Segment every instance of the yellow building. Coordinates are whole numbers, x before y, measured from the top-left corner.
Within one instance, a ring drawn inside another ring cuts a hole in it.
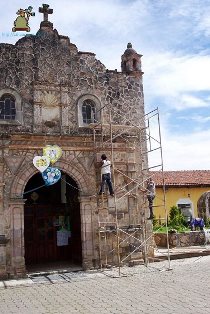
[[[210,170],[195,170],[191,171],[169,171],[159,172],[155,171],[151,172],[151,176],[154,181],[156,185],[156,196],[154,202],[154,214],[156,218],[164,222],[166,216],[166,212],[169,213],[171,207],[174,206],[180,207],[184,216],[189,219],[191,217],[198,217],[203,210],[200,204],[207,204],[208,202],[207,208],[204,209],[207,217],[210,215],[209,208],[209,204],[208,197],[205,201],[206,195],[210,194]],[[165,203],[164,200],[164,194],[165,196]],[[201,200],[205,200],[202,203]]]

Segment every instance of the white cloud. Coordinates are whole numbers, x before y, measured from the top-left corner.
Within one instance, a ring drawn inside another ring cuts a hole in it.
[[[198,130],[191,132],[176,133],[171,130],[169,119],[171,114],[164,114],[160,110],[160,135],[159,137],[158,123],[157,118],[154,117],[153,123],[150,123],[150,133],[156,140],[161,142],[160,149],[155,150],[149,154],[149,166],[154,168],[154,170],[160,170],[162,165],[164,170],[201,170],[210,169],[210,127],[203,130],[198,129]],[[188,120],[184,117],[183,122],[181,126],[184,131],[184,126],[188,124]],[[154,149],[158,147],[158,144],[153,144],[151,148]],[[210,120],[210,116],[206,117],[206,122]],[[161,154],[161,149],[162,151],[162,157]]]
[[[163,139],[163,154],[164,166],[165,170],[190,170],[195,169],[199,170],[210,169],[210,147],[209,143],[210,137],[210,129],[194,133],[188,134],[184,136],[181,135],[177,136],[175,134],[165,133]]]
[[[168,117],[162,116],[160,114],[161,122],[161,144],[160,149],[149,154],[149,167],[153,166],[163,165],[164,170],[191,170],[195,169],[199,170],[210,169],[210,129],[200,130],[186,134],[176,134],[171,131],[169,126]],[[158,134],[156,131],[156,138],[158,141]],[[161,158],[161,148],[162,152],[163,160]],[[187,121],[184,121],[183,125],[187,123]],[[206,121],[210,119],[209,116]]]
[[[206,101],[200,98],[196,97],[195,97],[191,95],[183,94],[185,95],[181,95],[181,98],[179,102],[180,106],[179,108],[181,109],[194,108],[205,107],[209,107],[209,102]]]
[[[199,115],[195,117],[192,117],[192,119],[201,123],[205,123],[210,121],[210,116],[199,116]]]
[[[145,94],[151,102],[156,97],[161,97],[165,98],[165,102],[168,102],[169,107],[172,106],[177,109],[182,109],[208,106],[208,102],[207,100],[190,95],[189,93],[193,93],[205,91],[210,91],[210,82],[209,78],[210,68],[210,55],[195,55],[177,56],[171,53],[157,53],[154,59],[154,55],[147,56],[147,57],[144,61],[145,79],[144,77],[145,85]]]
[[[99,32],[103,29],[107,36],[119,33],[126,33],[130,32],[129,24],[134,29],[144,23],[143,20],[147,15],[147,9],[145,5],[145,1],[130,1],[130,4],[126,1],[114,0],[116,1],[110,0],[105,1],[93,0],[89,0],[87,6],[87,0],[82,0],[78,1],[52,1],[54,6],[55,12],[57,12],[54,17],[55,25],[61,25],[61,29],[67,26],[69,27],[69,31],[71,32],[71,28],[73,25],[73,31],[81,32],[85,33],[93,27]],[[60,11],[61,3],[65,4],[65,10],[62,11],[62,23],[61,20],[61,15],[57,13]],[[94,31],[91,35],[94,36]]]
[[[150,83],[152,87],[154,83],[154,93],[158,95],[176,95],[177,92],[190,91],[201,91],[210,90],[210,82],[209,78],[210,68],[210,55],[193,55],[183,56],[177,57],[175,54],[169,53],[160,54],[156,53],[154,58],[154,55],[147,56],[144,62],[144,68],[149,81],[152,79],[152,84]]]
[[[205,11],[201,12],[200,17],[197,22],[197,29],[200,33],[204,33],[207,38],[210,34],[210,22],[209,18],[210,14],[210,2],[209,5],[205,7]]]

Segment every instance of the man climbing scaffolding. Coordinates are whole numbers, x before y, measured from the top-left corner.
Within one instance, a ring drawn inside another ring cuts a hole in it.
[[[114,196],[114,193],[111,180],[111,163],[107,158],[105,154],[102,154],[101,157],[101,164],[100,162],[101,170],[101,185],[99,194],[100,196],[103,192],[104,194],[104,187],[105,183],[107,183],[109,190],[110,195],[113,196]]]
[[[153,178],[149,178],[147,181],[147,188],[146,186],[147,197],[149,204],[150,216],[148,218],[149,220],[154,218],[153,209],[153,201],[155,197],[155,184],[153,180],[151,179]]]

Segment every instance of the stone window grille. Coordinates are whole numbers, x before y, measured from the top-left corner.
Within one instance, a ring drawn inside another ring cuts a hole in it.
[[[83,123],[86,124],[95,123],[96,121],[96,108],[95,104],[92,100],[88,99],[86,99],[83,103],[82,107],[82,111]]]
[[[12,96],[8,94],[4,94],[0,99],[0,119],[3,120],[15,120],[16,116],[16,111],[15,98]]]

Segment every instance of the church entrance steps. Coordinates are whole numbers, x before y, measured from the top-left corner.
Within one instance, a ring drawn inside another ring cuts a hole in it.
[[[41,264],[37,264],[31,265],[27,267],[27,275],[30,276],[36,276],[50,274],[61,273],[70,272],[81,271],[82,269],[82,267],[81,266],[74,263],[72,263],[68,261],[64,261],[62,262],[54,262]]]

